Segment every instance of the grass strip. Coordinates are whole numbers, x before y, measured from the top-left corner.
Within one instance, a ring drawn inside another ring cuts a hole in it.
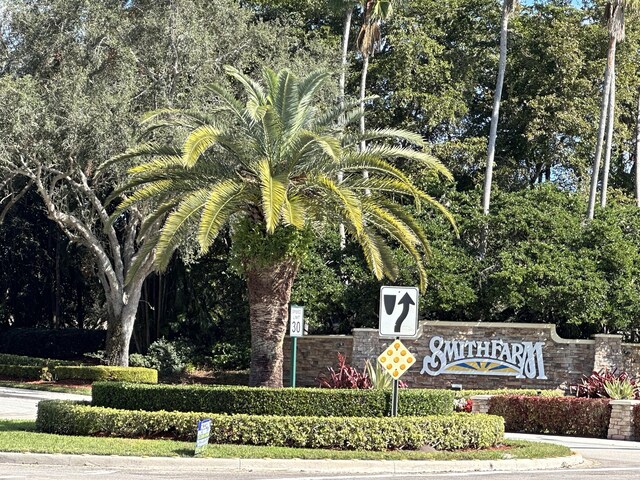
[[[567,447],[544,443],[507,440],[500,449],[446,452],[398,451],[381,452],[361,451],[343,451],[236,445],[224,445],[210,444],[204,453],[204,457],[212,458],[331,459],[390,460],[489,460],[525,458],[529,459],[558,457],[571,455],[571,451]],[[98,437],[82,437],[35,433],[35,421],[22,421],[0,420],[0,452],[83,454],[162,457],[193,457],[195,443],[164,440],[131,439]]]

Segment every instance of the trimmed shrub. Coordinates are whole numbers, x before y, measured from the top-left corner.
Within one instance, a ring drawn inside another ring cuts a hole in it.
[[[0,353],[0,364],[5,365],[37,366],[44,366],[48,367],[60,365],[79,365],[82,363],[75,361],[53,360],[54,359],[32,357],[26,356]]]
[[[533,389],[505,389],[483,390],[474,389],[476,390],[462,390],[454,391],[455,399],[467,399],[477,395],[510,395],[531,396],[554,397],[560,397],[564,396],[564,391],[560,389],[539,390]]]
[[[453,391],[446,390],[412,389],[400,389],[398,395],[398,414],[402,416],[446,415],[453,413],[454,409],[454,398]],[[386,390],[389,406],[391,402],[391,393]],[[391,412],[389,407],[388,412]]]
[[[10,328],[0,334],[0,352],[9,354],[24,355],[47,358],[60,359],[76,359],[87,353],[91,353],[105,348],[106,330],[55,329],[31,328]]]
[[[602,438],[606,439],[611,411],[608,399],[596,399],[564,397],[493,396],[489,402],[489,414],[502,416],[505,420],[505,430],[512,432],[535,433],[567,435]]]
[[[189,441],[195,440],[198,420],[208,418],[212,420],[211,439],[217,443],[357,450],[417,449],[424,445],[430,445],[441,450],[451,450],[469,448],[487,448],[495,445],[503,439],[504,428],[502,419],[496,416],[460,414],[440,416],[388,418],[339,417],[341,418],[279,416],[223,415],[204,413],[131,411],[89,406],[85,403],[51,400],[39,402],[36,429],[41,432],[71,435],[104,435],[133,438],[158,437]]]
[[[640,405],[635,405],[633,411],[633,418],[635,434],[636,438],[640,438]]]
[[[320,389],[316,388],[275,389],[228,386],[136,385],[121,383],[95,383],[92,392],[94,405],[104,407],[153,411],[161,410],[186,412],[201,411],[216,413],[264,415],[376,417],[386,416],[390,412],[391,392],[383,390]],[[399,400],[399,415],[434,415],[451,414],[453,410],[453,393],[445,390],[401,390]]]
[[[138,367],[95,366],[57,366],[53,372],[57,380],[68,380],[105,381],[141,383],[157,383],[158,379],[158,372],[153,369]]]
[[[51,380],[51,375],[48,368],[46,367],[30,365],[0,365],[0,375],[12,378],[28,380]]]

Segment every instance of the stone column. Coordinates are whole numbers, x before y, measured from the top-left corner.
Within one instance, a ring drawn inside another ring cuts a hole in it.
[[[352,365],[363,368],[367,359],[376,359],[382,352],[378,329],[366,328],[357,328],[352,330],[353,340]]]
[[[612,370],[615,368],[622,369],[624,360],[622,349],[622,335],[601,334],[597,334],[593,336],[595,345],[595,349],[593,370],[598,371],[604,369]]]
[[[471,397],[472,403],[472,413],[482,413],[486,414],[489,410],[489,402],[493,395],[477,395]]]
[[[636,440],[635,428],[633,412],[636,405],[640,405],[640,401],[636,400],[610,400],[611,414],[607,438],[609,439],[622,440]]]

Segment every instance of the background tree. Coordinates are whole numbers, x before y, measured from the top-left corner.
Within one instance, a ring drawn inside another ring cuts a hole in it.
[[[0,79],[0,108],[5,121],[1,127],[0,152],[1,185],[8,193],[0,197],[10,203],[28,186],[38,193],[49,216],[70,240],[83,246],[91,257],[105,295],[107,314],[98,323],[106,323],[108,329],[107,362],[114,364],[127,365],[130,339],[144,280],[152,269],[152,257],[138,230],[146,213],[133,209],[113,226],[108,220],[110,210],[105,200],[123,172],[116,169],[96,174],[96,166],[122,149],[135,138],[134,121],[140,113],[158,105],[185,106],[199,101],[203,93],[201,85],[218,77],[224,60],[251,68],[264,62],[301,68],[313,57],[316,64],[323,63],[325,44],[298,37],[291,27],[256,21],[254,12],[225,1],[174,0],[167,2],[136,1],[106,5],[84,0],[39,0],[1,3],[3,42],[9,56]],[[138,267],[134,274],[129,271],[134,264]],[[52,34],[50,25],[59,25]],[[216,23],[210,21],[215,11]]]

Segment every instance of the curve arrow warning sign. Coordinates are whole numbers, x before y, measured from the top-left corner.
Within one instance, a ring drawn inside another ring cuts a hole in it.
[[[418,321],[418,289],[415,287],[398,287],[382,286],[380,293],[379,328],[380,337],[413,337],[417,336]]]

